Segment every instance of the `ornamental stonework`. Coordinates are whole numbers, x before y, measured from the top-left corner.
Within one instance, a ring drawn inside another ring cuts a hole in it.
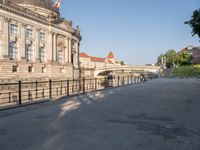
[[[72,22],[67,20],[61,16],[61,14],[57,11],[52,10],[50,5],[49,0],[0,0],[0,82],[24,80],[25,81],[29,80],[68,79],[76,79],[80,78],[79,67],[79,50],[81,38],[79,28],[73,28]]]

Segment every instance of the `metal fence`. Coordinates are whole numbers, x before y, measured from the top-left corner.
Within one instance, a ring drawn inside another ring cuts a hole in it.
[[[0,107],[10,105],[21,105],[27,103],[38,101],[43,101],[49,99],[54,99],[59,98],[63,96],[67,96],[84,93],[86,92],[99,90],[108,88],[115,87],[132,84],[136,83],[143,82],[145,79],[141,77],[135,77],[129,76],[127,77],[119,77],[110,79],[106,78],[85,79],[73,80],[69,80],[51,81],[53,80],[37,82],[39,81],[31,82],[24,82],[20,81],[17,83],[12,83],[0,84]]]

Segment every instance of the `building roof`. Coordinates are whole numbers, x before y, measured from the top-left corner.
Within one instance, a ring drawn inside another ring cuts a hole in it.
[[[107,58],[112,59],[114,59],[114,55],[113,55],[112,51],[110,51],[107,57]]]
[[[87,54],[83,52],[81,52],[79,56],[83,58],[89,58],[92,60],[90,61],[97,62],[106,62],[107,61],[108,63],[115,64],[109,59],[113,59],[110,57],[111,58],[106,57],[108,58],[104,58],[98,57],[90,56]],[[112,53],[112,55],[113,55],[113,54]]]
[[[95,57],[90,56],[91,60],[91,61],[98,62],[105,62],[106,59],[105,58]]]
[[[50,10],[54,11],[53,10],[51,4],[52,0],[12,0],[11,2],[18,4],[25,4],[39,7],[44,8]],[[59,13],[57,11],[54,12]]]
[[[78,55],[80,55],[80,57],[90,58],[91,57],[86,54],[87,53],[82,52]]]

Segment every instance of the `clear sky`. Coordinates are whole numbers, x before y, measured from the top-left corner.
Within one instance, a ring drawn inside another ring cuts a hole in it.
[[[191,18],[192,13],[195,9],[200,8],[200,0],[62,0],[61,11],[62,16],[73,21],[74,26],[79,25],[83,39],[82,41],[80,50],[94,56],[106,56],[109,51],[112,50],[117,58],[131,64],[139,65],[151,63],[155,63],[158,55],[170,49],[174,49],[178,50],[189,45],[200,46],[199,39],[191,36],[191,29],[183,23]]]

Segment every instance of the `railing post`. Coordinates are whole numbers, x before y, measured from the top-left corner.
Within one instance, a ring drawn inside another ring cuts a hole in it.
[[[118,86],[119,88],[120,77],[118,75]]]
[[[114,81],[114,78],[112,76],[111,83],[111,87],[114,87],[114,83],[113,85]]]
[[[67,80],[67,96],[69,96],[69,80]]]
[[[79,79],[79,93],[81,90],[81,79]]]
[[[107,81],[105,76],[104,81],[105,84],[104,87],[107,88]]]
[[[95,78],[95,92],[97,89],[97,78]]]
[[[52,80],[50,78],[49,83],[49,97],[51,100],[52,96]]]
[[[20,80],[18,83],[18,90],[19,94],[18,92],[19,96],[19,105],[23,104],[22,103],[22,90],[21,92],[22,88],[22,82]]]
[[[85,78],[83,78],[83,93],[85,93]]]
[[[36,99],[38,99],[38,84],[37,79],[35,83],[36,87]]]
[[[9,103],[11,103],[11,93],[9,91]]]

